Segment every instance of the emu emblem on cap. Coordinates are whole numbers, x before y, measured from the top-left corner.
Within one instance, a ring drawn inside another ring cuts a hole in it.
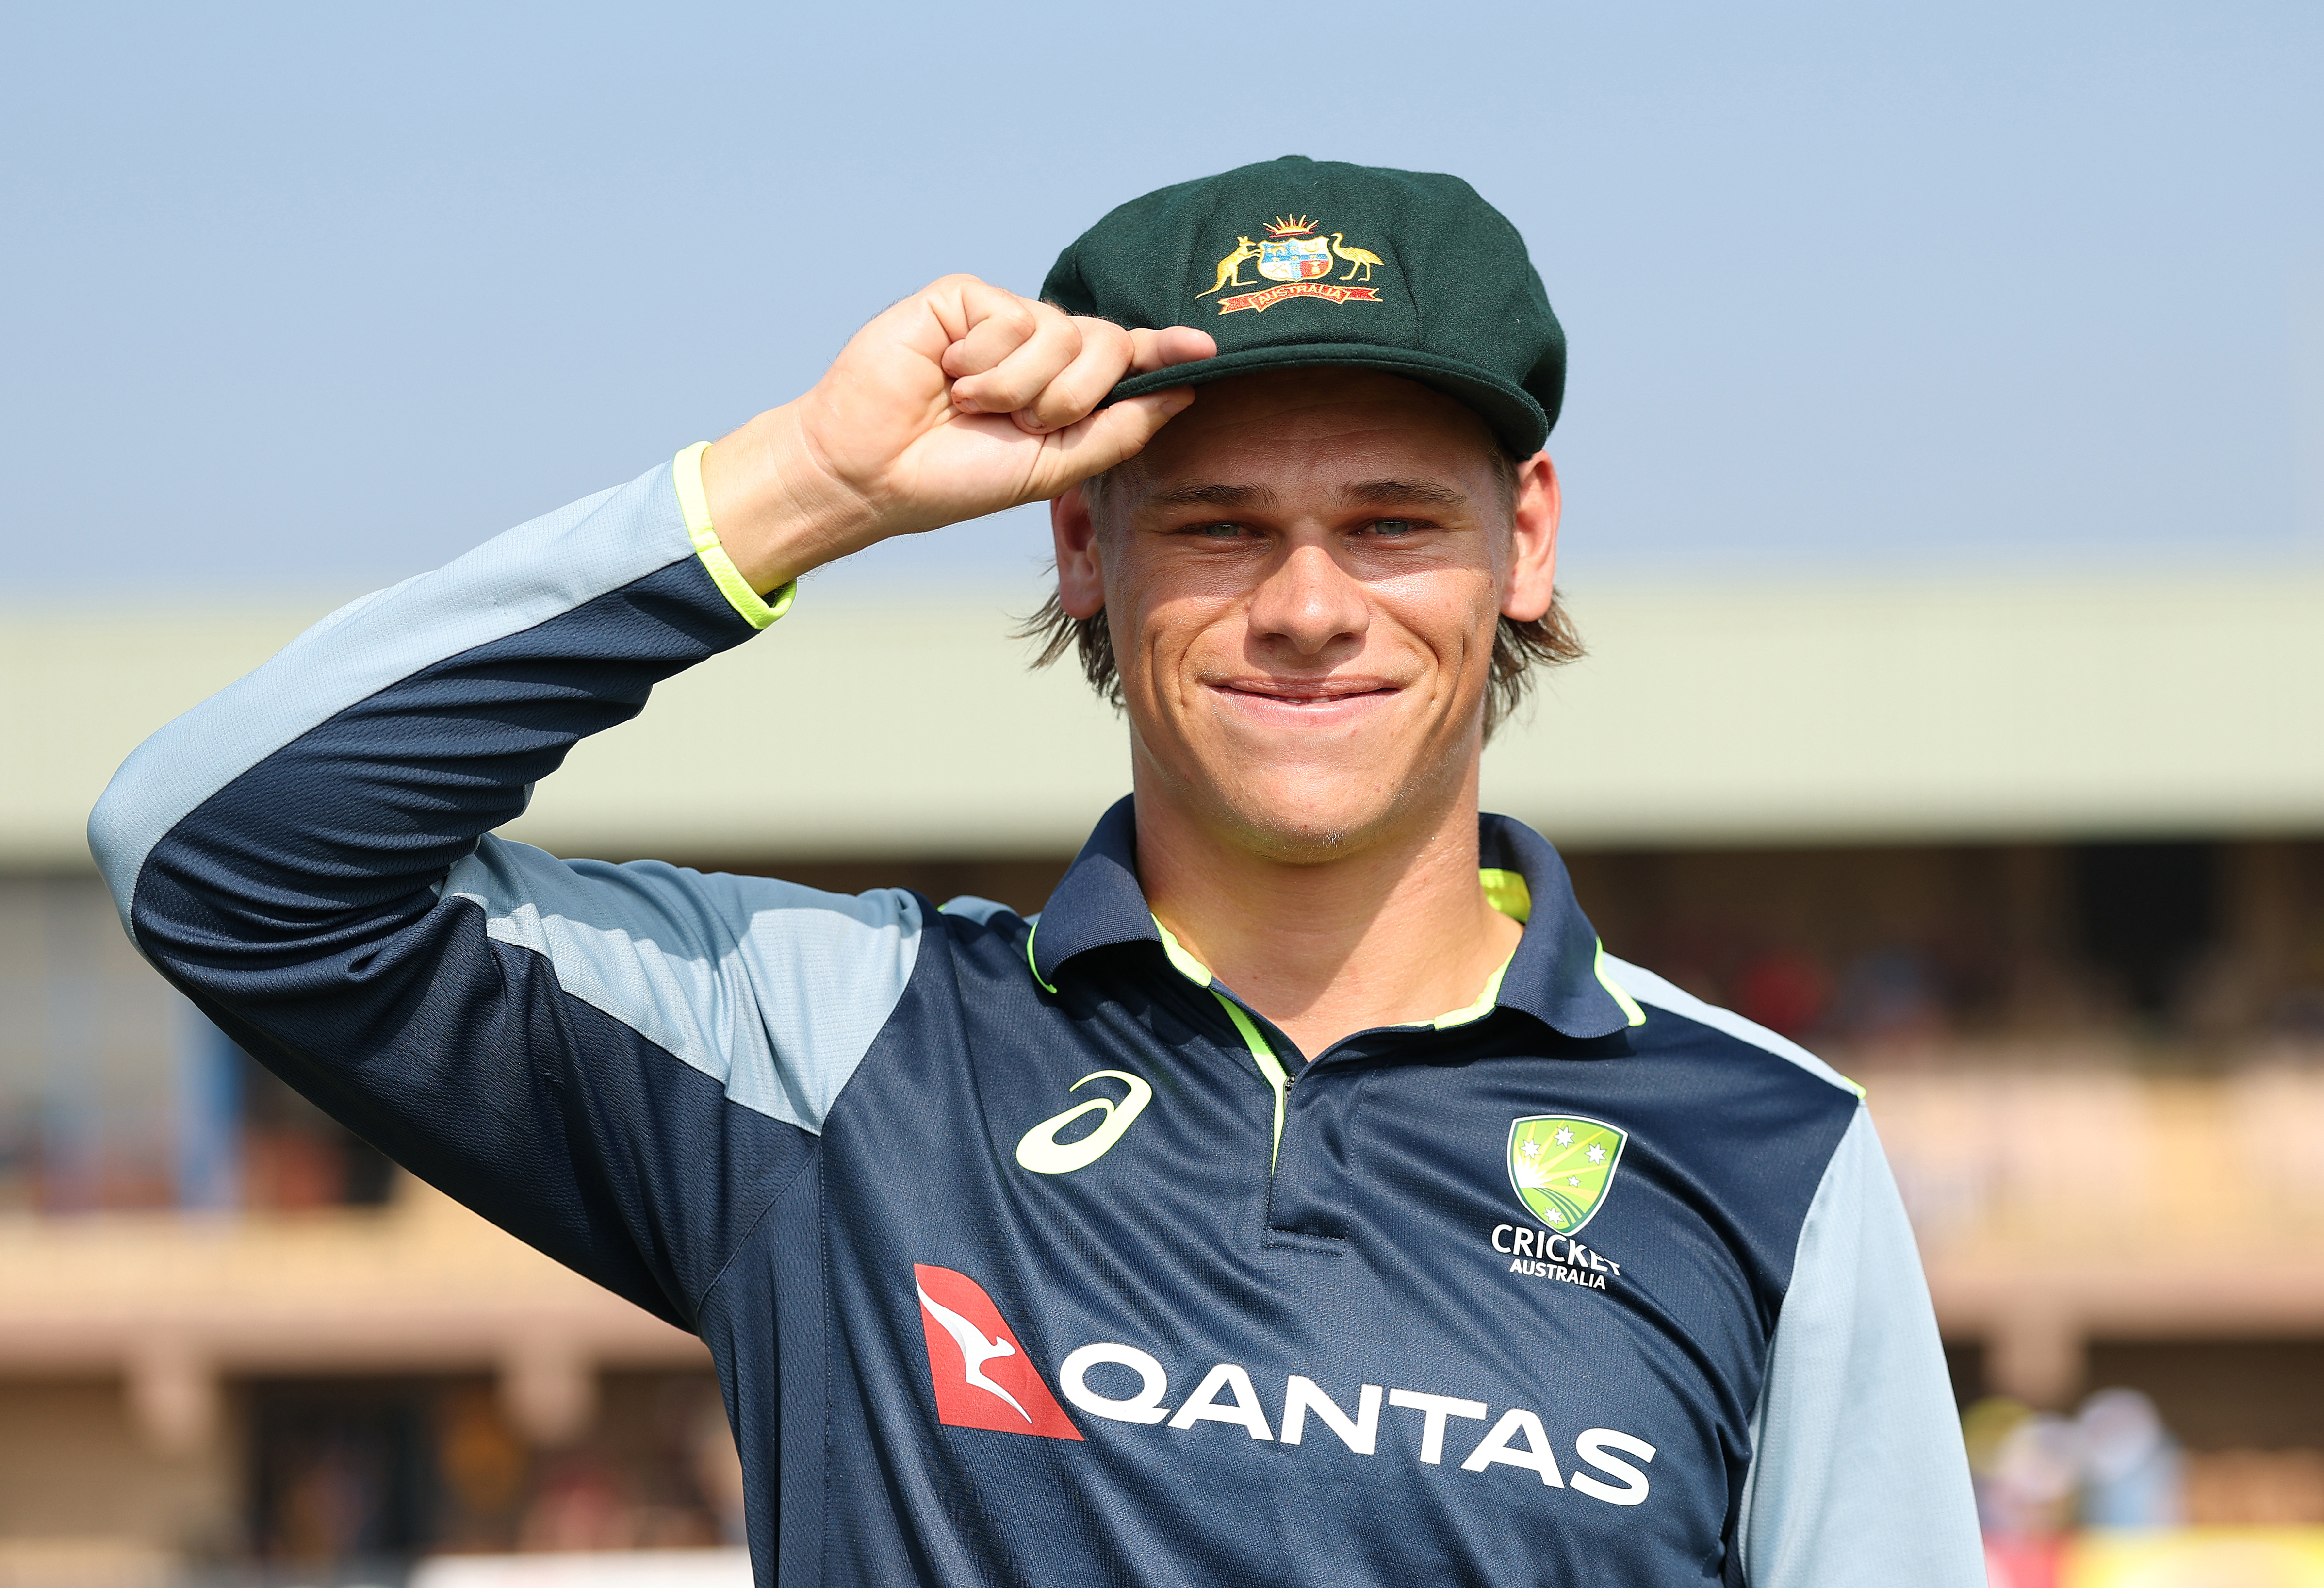
[[[1340,284],[1359,278],[1369,281],[1374,269],[1388,263],[1373,251],[1345,244],[1343,233],[1321,234],[1307,217],[1278,217],[1267,226],[1268,238],[1259,244],[1238,235],[1236,247],[1219,262],[1213,287],[1197,296],[1207,297],[1231,285],[1242,285],[1241,263],[1255,257],[1260,276],[1287,284],[1220,299],[1219,313],[1225,314],[1246,309],[1258,312],[1292,297],[1321,298],[1335,304],[1380,300],[1375,289]],[[1342,263],[1348,267],[1334,282],[1325,282]]]
[[[1601,1122],[1576,1116],[1533,1116],[1512,1121],[1507,1150],[1511,1185],[1521,1204],[1556,1234],[1572,1236],[1590,1222],[1603,1203],[1627,1141],[1627,1131]]]

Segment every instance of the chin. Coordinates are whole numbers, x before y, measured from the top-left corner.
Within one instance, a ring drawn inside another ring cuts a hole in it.
[[[1361,849],[1370,839],[1395,826],[1407,806],[1408,780],[1382,783],[1374,778],[1318,773],[1314,769],[1288,769],[1271,776],[1252,777],[1248,769],[1239,769],[1239,775],[1218,789],[1230,820],[1252,850],[1287,863],[1323,863]]]

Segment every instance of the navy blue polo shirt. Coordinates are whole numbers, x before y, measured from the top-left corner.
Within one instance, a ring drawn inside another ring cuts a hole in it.
[[[844,898],[765,878],[560,860],[493,836],[576,739],[634,715],[656,681],[744,640],[779,614],[737,581],[702,512],[693,450],[678,464],[513,531],[444,569],[335,614],[263,669],[156,735],[125,764],[92,820],[92,842],[140,949],[252,1053],[404,1165],[517,1235],[709,1343],[744,1463],[754,1565],[766,1583],[1981,1582],[1960,1441],[1912,1240],[1858,1091],[1807,1054],[1603,952],[1550,845],[1514,821],[1481,819],[1480,888],[1525,928],[1514,956],[1472,1006],[1429,1022],[1361,1031],[1309,1057],[1158,930],[1137,882],[1132,804],[1109,811],[1040,915],[888,890]]]

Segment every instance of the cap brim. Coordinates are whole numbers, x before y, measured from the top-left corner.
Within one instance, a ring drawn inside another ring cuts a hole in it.
[[[1472,365],[1416,351],[1362,344],[1319,343],[1243,349],[1129,377],[1109,392],[1108,403],[1180,385],[1200,385],[1234,376],[1277,369],[1325,366],[1370,369],[1404,376],[1447,394],[1472,409],[1519,457],[1529,457],[1545,445],[1550,426],[1541,404],[1522,388]]]

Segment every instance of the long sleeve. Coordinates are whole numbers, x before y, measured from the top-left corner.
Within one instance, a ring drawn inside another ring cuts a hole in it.
[[[334,613],[260,669],[160,732],[124,763],[91,818],[91,845],[140,951],[264,1064],[409,1168],[522,1238],[667,1318],[689,1325],[723,1261],[803,1159],[833,1098],[902,994],[919,942],[919,903],[900,891],[841,898],[761,878],[706,876],[659,864],[569,863],[493,836],[578,739],[634,716],[658,681],[748,639],[776,614],[734,577],[700,506],[696,448],[633,481],[511,531],[455,562]]]
[[[1868,1112],[1859,1111],[1826,1169],[1800,1236],[1794,1273],[1774,1337],[1742,1519],[1742,1553],[1749,1588],[1860,1588],[1863,1584],[1911,1583],[1918,1588],[1982,1585],[1985,1573],[1967,1464],[1935,1322],[1909,1223]]]

